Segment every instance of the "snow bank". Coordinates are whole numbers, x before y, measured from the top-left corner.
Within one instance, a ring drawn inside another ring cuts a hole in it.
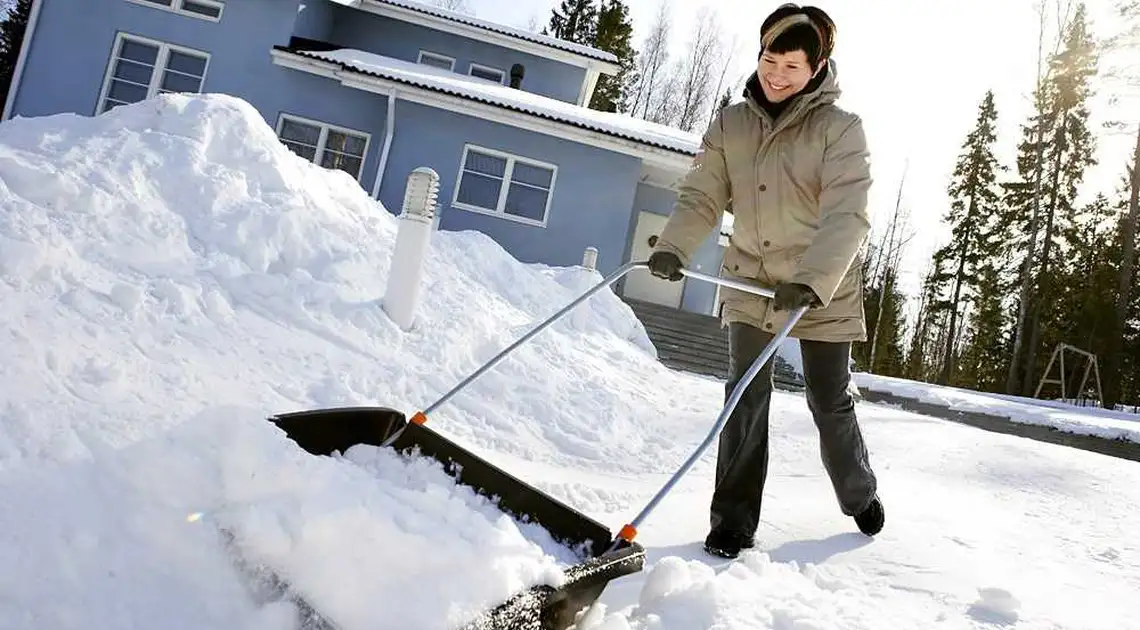
[[[189,419],[176,429],[121,449],[109,449],[90,434],[88,459],[19,468],[0,481],[0,500],[5,505],[0,559],[7,568],[0,587],[6,595],[0,606],[0,626],[33,628],[226,627],[288,628],[289,607],[271,602],[258,609],[234,563],[239,559],[222,554],[222,531],[234,532],[242,561],[270,566],[343,628],[446,628],[534,583],[560,583],[562,567],[573,559],[539,532],[525,532],[467,487],[457,487],[433,460],[403,460],[390,451],[361,446],[338,458],[313,458],[288,444],[256,410],[220,409]]]
[[[1078,407],[1057,402],[1005,396],[863,373],[858,373],[853,376],[859,387],[888,393],[962,411],[982,413],[1006,418],[1018,423],[1051,427],[1069,433],[1140,442],[1140,416],[1124,412]]]
[[[362,448],[335,460],[308,457],[263,420],[271,413],[323,406],[381,404],[413,410],[425,406],[538,321],[572,300],[597,274],[520,264],[489,239],[477,233],[435,233],[420,318],[410,334],[396,329],[380,308],[397,221],[344,173],[319,168],[287,151],[255,109],[232,97],[167,95],[91,118],[65,114],[0,124],[0,389],[0,499],[5,503],[0,554],[10,569],[1,587],[0,626],[69,628],[94,622],[107,627],[241,627],[278,619],[273,609],[248,606],[215,532],[219,524],[233,531],[246,553],[277,568],[345,628],[441,628],[534,583],[557,583],[569,556],[540,531],[522,529],[429,465]],[[612,293],[604,290],[475,385],[432,421],[436,428],[523,456],[610,459],[623,445],[598,437],[651,420],[630,406],[651,407],[648,398],[614,406],[617,397],[590,394],[607,385],[597,366],[614,360],[660,374],[641,325]],[[553,363],[565,366],[575,380],[541,378]]]

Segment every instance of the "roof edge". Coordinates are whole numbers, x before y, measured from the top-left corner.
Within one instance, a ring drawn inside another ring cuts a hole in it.
[[[614,54],[600,49],[537,33],[533,33],[498,23],[431,6],[412,0],[353,0],[349,3],[339,0],[329,0],[372,13],[415,23],[417,20],[434,22],[437,27],[442,23],[451,25],[451,32],[461,35],[472,36],[474,30],[482,33],[489,42],[574,65],[597,70],[612,76],[620,71],[619,59]]]
[[[629,134],[624,134],[598,126],[593,126],[577,121],[550,115],[456,91],[423,85],[396,77],[386,76],[361,70],[340,62],[305,54],[306,50],[276,45],[270,50],[275,62],[302,71],[309,71],[345,83],[336,75],[341,74],[358,76],[405,86],[419,92],[433,94],[460,100],[513,113],[520,113],[547,126],[550,132],[559,127],[570,127],[581,133],[605,136],[611,139],[611,143],[627,143],[639,146],[642,159],[658,164],[674,167],[681,172],[687,169],[696,152],[684,150],[667,144],[655,142]],[[313,69],[297,68],[296,63],[310,65]],[[572,141],[582,141],[579,137],[559,136]],[[282,62],[277,59],[287,57],[292,59]],[[348,87],[360,87],[353,84]]]

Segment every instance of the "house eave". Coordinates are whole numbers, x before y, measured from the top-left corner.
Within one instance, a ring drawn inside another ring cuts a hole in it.
[[[613,76],[622,69],[615,63],[486,29],[395,5],[369,0],[362,0],[354,4],[355,8],[378,15],[457,35],[462,37],[508,48]]]
[[[569,122],[557,120],[522,109],[496,103],[488,103],[476,98],[458,95],[370,74],[345,67],[339,63],[316,59],[275,47],[271,52],[273,64],[334,80],[347,87],[386,95],[394,93],[400,99],[566,140],[617,152],[641,159],[645,164],[683,174],[690,166],[693,155],[586,128]]]

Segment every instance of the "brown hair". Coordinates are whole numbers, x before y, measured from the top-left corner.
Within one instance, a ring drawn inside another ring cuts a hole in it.
[[[819,63],[829,58],[833,52],[836,28],[832,19],[823,10],[813,6],[801,6],[791,3],[785,3],[772,12],[764,21],[761,27],[761,55],[764,51],[783,53],[798,50],[804,51],[812,67],[817,67]]]

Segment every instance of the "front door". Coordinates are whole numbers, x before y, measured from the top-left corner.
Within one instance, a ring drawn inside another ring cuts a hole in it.
[[[672,307],[680,308],[685,280],[674,282],[655,277],[646,270],[640,269],[628,274],[625,278],[623,295],[628,298],[641,300]],[[631,255],[633,261],[646,261],[652,252],[651,237],[653,243],[667,222],[668,217],[645,211],[641,211],[635,229]]]

